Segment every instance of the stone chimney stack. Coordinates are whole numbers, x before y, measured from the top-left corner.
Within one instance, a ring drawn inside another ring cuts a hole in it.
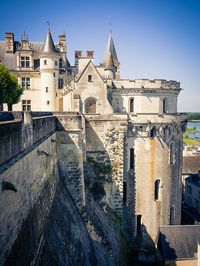
[[[89,58],[93,59],[94,57],[94,51],[86,51],[86,57]]]
[[[75,65],[77,69],[78,72],[84,71],[83,70],[89,62],[90,61],[94,62],[94,51],[86,51],[86,53],[83,57],[82,52],[83,51],[75,51]]]
[[[6,44],[6,53],[14,53],[14,34],[12,33],[7,33],[5,34]]]
[[[59,35],[59,39],[58,46],[60,50],[60,52],[67,52],[66,41],[66,37],[65,33],[61,35]]]

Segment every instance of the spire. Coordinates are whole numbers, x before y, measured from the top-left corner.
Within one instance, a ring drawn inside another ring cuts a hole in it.
[[[50,29],[49,27],[44,43],[41,51],[41,55],[55,55],[57,54],[53,40],[51,34]]]
[[[114,44],[112,37],[111,31],[110,30],[108,42],[104,58],[103,64],[104,64],[106,68],[109,68],[118,67],[120,64],[118,59],[117,56]]]

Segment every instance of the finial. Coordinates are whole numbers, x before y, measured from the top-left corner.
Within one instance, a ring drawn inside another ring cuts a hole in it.
[[[112,33],[112,23],[110,21],[109,26],[109,31],[111,35]]]
[[[50,23],[51,22],[47,21],[46,22],[48,26],[48,30],[50,31]]]
[[[21,41],[28,41],[28,35],[26,35],[25,30],[21,36]]]

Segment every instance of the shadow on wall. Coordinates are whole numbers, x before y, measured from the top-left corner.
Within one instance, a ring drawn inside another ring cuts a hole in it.
[[[130,266],[134,265],[135,266],[160,266],[164,265],[159,251],[156,248],[154,242],[148,232],[145,225],[143,224],[137,228],[137,235],[135,239],[134,243],[128,254],[128,265]]]
[[[164,234],[160,233],[159,235],[158,248],[160,251],[162,255],[163,259],[163,260],[167,260],[174,261],[177,259],[176,251],[172,248],[171,249],[170,244],[167,240],[166,236]],[[176,265],[176,263],[174,262],[175,264],[173,265]]]

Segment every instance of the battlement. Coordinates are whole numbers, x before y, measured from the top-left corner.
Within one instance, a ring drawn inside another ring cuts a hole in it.
[[[154,89],[165,89],[176,90],[180,90],[180,82],[179,82],[172,80],[156,79],[152,80],[148,79],[136,79],[134,80],[115,80],[113,81],[114,85],[117,89],[130,89],[134,88]]]
[[[86,51],[85,55],[83,55],[82,51],[75,51],[75,59],[86,58],[92,58],[93,60],[94,56],[94,51]]]

